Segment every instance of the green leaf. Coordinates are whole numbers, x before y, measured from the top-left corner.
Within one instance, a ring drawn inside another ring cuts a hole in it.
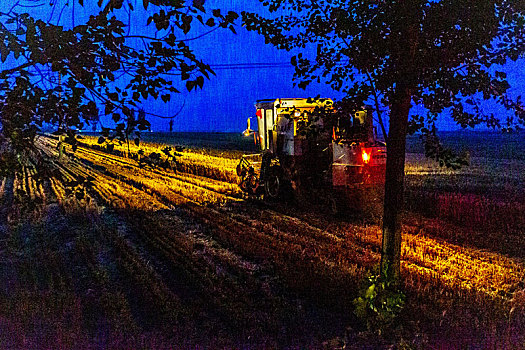
[[[373,298],[375,289],[375,284],[371,284],[365,293],[365,298],[369,299]]]
[[[198,87],[202,89],[204,84],[204,78],[203,76],[199,76],[196,78],[196,82],[195,82]]]
[[[165,94],[161,96],[161,99],[166,103],[170,101],[171,97],[171,95],[169,94]]]
[[[108,96],[110,100],[114,101],[118,101],[118,94],[115,92],[111,93],[108,93]]]
[[[8,49],[4,44],[3,42],[0,42],[0,54],[2,63],[4,63],[5,62],[7,58],[9,53]]]
[[[304,90],[311,82],[311,80],[305,80],[301,81],[298,85],[298,87]]]
[[[107,115],[111,114],[114,108],[112,104],[110,102],[106,102],[105,107],[105,115]]]
[[[149,5],[149,0],[143,0],[143,5],[144,9],[148,10],[147,9]]]
[[[133,115],[133,113],[129,107],[124,106],[122,109],[122,112],[126,117],[131,118]]]

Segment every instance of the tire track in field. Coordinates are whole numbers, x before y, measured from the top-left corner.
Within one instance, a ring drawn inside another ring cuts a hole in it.
[[[185,199],[183,195],[166,194],[170,189],[161,188],[149,189],[167,205],[175,204],[183,207],[196,220],[211,228],[209,234],[225,248],[252,261],[272,261],[278,269],[277,274],[283,277],[287,286],[294,290],[299,290],[305,294],[312,293],[312,289],[325,296],[337,294],[345,289],[344,284],[351,292],[357,281],[366,269],[379,261],[378,237],[362,237],[356,239],[343,233],[349,226],[336,224],[330,228],[321,228],[318,221],[287,215],[269,208],[258,206],[252,207],[248,204],[219,206],[205,208]],[[417,284],[431,285],[437,278],[434,272],[442,263],[439,259],[432,262],[432,268]],[[408,247],[411,251],[426,249],[425,242],[417,241],[415,245]],[[420,263],[410,255],[406,265],[412,267]],[[126,178],[126,169],[122,169],[115,174],[121,178]],[[457,278],[462,278],[462,272]],[[375,248],[372,252],[369,247]],[[314,293],[317,298],[319,293]]]
[[[304,223],[294,218],[284,216],[280,213],[266,209],[267,210],[255,211],[255,216],[258,216],[258,220],[251,220],[244,229],[264,231],[271,232],[273,236],[285,241],[289,244],[295,246],[307,259],[316,258],[321,261],[329,259],[328,265],[341,265],[349,256],[348,252],[354,251],[363,254],[367,253],[361,248],[351,245],[349,240],[344,241],[329,233],[325,230],[320,229]],[[151,193],[153,193],[162,201],[167,205],[174,204],[179,205],[185,202],[189,198],[177,192],[175,196],[171,193],[166,194],[165,192],[170,192],[168,188],[164,188],[164,192],[157,189],[150,188]],[[231,212],[225,212],[219,208],[215,213],[217,215],[225,215],[237,225],[244,221],[242,215],[235,214]],[[112,177],[119,179],[128,179],[129,172],[126,168],[112,174]],[[128,180],[126,182],[134,187],[138,187],[143,190],[142,184]],[[200,207],[192,207],[192,211],[200,211]],[[378,257],[373,257],[366,260],[374,260]],[[103,166],[105,163],[100,163],[96,166]],[[166,175],[160,173],[160,177]],[[343,246],[336,249],[333,247]]]
[[[355,287],[356,278],[365,270],[356,263],[356,254],[350,249],[345,252],[335,244],[327,244],[323,247],[311,246],[316,241],[301,239],[298,231],[289,226],[287,231],[281,231],[273,227],[268,223],[257,224],[255,228],[253,222],[246,224],[222,209],[205,208],[190,202],[182,196],[170,194],[167,205],[173,204],[184,205],[185,209],[193,219],[204,223],[208,226],[213,228],[213,237],[223,246],[235,253],[255,261],[276,261],[279,268],[278,274],[286,276],[287,281],[293,290],[299,290],[303,292],[315,290],[316,298],[319,290],[325,290],[325,300],[334,302],[334,298],[330,295],[335,291],[342,291],[346,294],[350,293]],[[338,257],[336,262],[326,259],[326,252],[333,252],[329,255]],[[312,289],[307,280],[318,286]],[[126,173],[117,175],[126,176]],[[312,229],[317,233],[317,229]]]
[[[127,188],[136,190],[141,196],[153,198],[166,207],[178,206],[179,213],[168,212],[163,220],[161,213],[149,211],[147,221],[150,225],[143,225],[144,239],[151,239],[153,243],[145,243],[139,240],[139,245],[157,245],[159,266],[160,268],[165,257],[174,256],[175,264],[185,264],[191,269],[189,274],[198,278],[197,288],[202,289],[213,288],[213,283],[224,283],[216,293],[236,295],[253,288],[244,288],[236,286],[246,273],[246,269],[238,268],[239,263],[221,260],[221,255],[233,254],[245,262],[265,263],[271,261],[268,272],[281,278],[287,289],[316,297],[320,295],[330,296],[337,305],[341,308],[339,297],[351,300],[354,295],[351,285],[362,271],[342,271],[346,268],[354,266],[347,261],[358,261],[357,267],[363,266],[361,252],[366,255],[367,245],[376,246],[377,238],[364,238],[358,242],[345,242],[347,236],[344,232],[348,225],[334,222],[332,227],[328,227],[316,218],[307,218],[300,214],[285,215],[277,209],[272,209],[246,203],[238,204],[232,203],[222,206],[204,207],[180,194],[172,193],[168,189],[150,188],[142,184],[130,182],[122,185]],[[168,235],[170,231],[179,230],[181,235],[189,229],[170,222],[156,230],[151,229],[157,221],[167,221],[176,217],[187,216],[182,220],[187,223],[197,222],[201,224],[205,232],[191,234],[193,240],[176,242],[185,242],[189,245],[181,253]],[[422,274],[422,284],[418,287],[431,288],[442,282],[434,274],[435,270],[432,266],[432,274]],[[101,181],[123,182],[117,179],[127,179],[126,168],[119,168],[118,171],[108,172]],[[414,247],[408,247],[414,250],[423,247],[419,239],[415,235],[410,235]],[[95,163],[88,166],[97,177],[100,172]],[[189,250],[200,252],[198,257],[189,256]],[[105,190],[108,196],[113,195],[116,187]],[[452,291],[452,297],[456,298],[462,291]],[[211,276],[222,276],[225,282],[215,278],[207,279]],[[417,267],[421,265],[414,260],[407,262]],[[357,251],[355,255],[347,253],[350,250]],[[340,292],[349,289],[348,296]],[[220,297],[216,298],[214,304],[219,304]],[[343,256],[342,261],[331,260]],[[473,258],[467,253],[466,257],[469,261]],[[378,255],[372,254],[372,262]],[[86,167],[79,163],[73,166]],[[219,249],[215,249],[214,243],[218,244]],[[139,224],[132,231],[138,231]],[[169,273],[165,275],[164,279],[169,278]],[[150,252],[155,250],[149,246]]]
[[[260,234],[265,231],[265,227],[253,227],[253,223],[246,225],[242,225],[241,221],[233,217],[229,213],[225,213],[221,210],[214,210],[210,208],[203,208],[200,206],[191,204],[189,210],[192,214],[194,220],[200,220],[207,218],[207,212],[213,212],[212,215],[215,218],[222,218],[222,222],[229,222],[229,225],[224,227],[221,231],[227,230],[231,232],[238,232],[239,228],[250,233],[247,237],[253,237],[251,245],[254,248],[252,252],[262,246],[282,246],[284,240],[288,243],[288,249],[275,249],[262,254],[263,259],[272,259],[277,251],[282,255],[288,255],[290,246],[293,246],[298,255],[302,255],[303,259],[298,260],[311,260],[315,255],[319,255],[319,251],[307,252],[308,247],[312,246],[311,242],[302,242],[302,244],[297,244],[297,242],[292,242],[299,237],[297,233],[292,236],[287,237],[285,232],[280,232],[276,229],[272,229],[272,234],[268,235],[268,232]],[[170,196],[168,201],[165,196],[157,192],[157,196],[166,200],[165,204],[182,204],[188,201],[186,197],[180,195]],[[230,249],[236,249],[236,243],[228,245]],[[262,257],[257,253],[253,256],[258,260]],[[208,220],[207,223],[213,225],[217,222]],[[266,243],[260,244],[261,236]],[[240,253],[251,253],[243,249]],[[272,241],[279,241],[276,243],[265,244]],[[335,254],[339,256],[344,256],[344,254]],[[195,215],[196,212],[200,215]]]
[[[275,310],[275,297],[271,296],[272,282],[267,277],[260,282],[259,278],[250,277],[250,273],[246,274],[246,266],[250,266],[247,270],[262,270],[256,264],[236,255],[229,250],[219,246],[210,248],[210,244],[204,246],[203,241],[209,241],[211,237],[205,236],[197,239],[194,245],[201,245],[200,252],[197,252],[197,259],[187,256],[188,252],[181,253],[171,240],[158,238],[173,231],[173,227],[168,226],[155,230],[151,230],[152,224],[156,223],[154,212],[146,213],[141,212],[141,219],[137,215],[135,222],[147,222],[151,225],[142,226],[142,229],[134,229],[134,235],[138,234],[142,240],[150,240],[148,258],[152,257],[152,245],[161,254],[153,254],[159,256],[158,261],[163,261],[158,265],[162,271],[162,264],[171,260],[175,261],[170,266],[183,266],[190,270],[189,276],[195,276],[200,284],[199,290],[212,290],[215,296],[212,298],[215,309],[222,310],[226,321],[231,322],[236,319],[243,320],[248,314],[244,305],[253,305],[259,314],[264,313],[264,309]],[[73,173],[81,174],[82,176],[95,175],[92,171],[77,167],[81,165],[72,160],[65,168],[74,169]],[[260,293],[265,290],[271,294],[266,297],[267,302],[261,302],[261,298],[246,298],[254,293]],[[187,208],[183,211],[188,214],[189,222],[193,223],[198,217]],[[229,306],[224,311],[224,306],[229,299],[230,303],[233,295],[236,303]],[[265,319],[273,319],[269,324],[280,324],[269,315]],[[234,323],[233,327],[240,327],[246,320]],[[207,209],[192,204],[192,208],[205,210]],[[180,197],[180,203],[188,202],[186,198]],[[103,181],[118,181],[110,177]],[[125,217],[126,222],[132,221],[129,217]],[[95,180],[95,189],[99,181]],[[153,215],[148,221],[148,215]],[[210,280],[210,276],[217,276]],[[150,195],[144,192],[145,197]],[[252,300],[257,300],[256,305]],[[165,279],[170,277],[169,273]],[[271,275],[271,270],[267,275]],[[265,276],[265,272],[260,272]],[[237,316],[232,318],[232,314]],[[282,319],[290,318],[287,316]]]

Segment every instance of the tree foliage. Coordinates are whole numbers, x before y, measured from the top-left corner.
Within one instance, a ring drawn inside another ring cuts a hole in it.
[[[301,50],[291,61],[295,68],[296,83],[302,88],[311,83],[324,81],[336,90],[344,92],[347,98],[358,107],[371,98],[374,90],[380,92],[382,105],[389,107],[396,102],[396,93],[401,83],[409,87],[412,105],[424,106],[428,113],[423,118],[430,126],[442,112],[448,112],[460,126],[470,127],[483,123],[491,127],[514,127],[525,122],[525,115],[521,101],[506,94],[509,86],[501,67],[508,59],[515,60],[522,56],[525,50],[524,5],[522,1],[497,0],[487,1],[430,1],[426,0],[394,1],[361,0],[355,1],[325,0],[319,1],[297,0],[261,0],[274,15],[267,18],[255,13],[243,13],[244,24],[250,30],[255,30],[264,35],[267,42],[285,50],[313,48],[311,55]],[[503,119],[480,108],[484,100],[491,100],[513,111]],[[413,131],[422,130],[425,124],[419,124],[417,115],[411,123]],[[430,128],[422,131],[430,132]]]
[[[426,154],[448,166],[461,166],[461,161],[441,146],[435,132],[435,121],[447,112],[462,127],[471,127],[482,123],[490,127],[506,129],[515,128],[525,124],[525,108],[519,96],[511,96],[508,92],[510,87],[502,67],[508,60],[516,61],[525,54],[525,3],[521,0],[388,0],[260,0],[269,9],[270,15],[242,12],[244,26],[265,35],[266,42],[286,50],[300,50],[290,61],[295,67],[295,79],[300,88],[314,81],[327,83],[334,89],[345,93],[347,100],[358,109],[369,99],[386,106],[389,116],[389,134],[387,140],[387,159],[384,203],[382,265],[390,269],[388,276],[399,277],[401,247],[400,214],[403,202],[405,152],[407,132],[421,131],[426,142]],[[484,112],[482,106],[487,100],[509,111],[505,116]],[[427,114],[415,115],[410,110],[415,106],[423,107]]]
[[[134,8],[131,1],[119,0],[98,0],[97,9],[85,22],[69,28],[33,17],[27,13],[18,13],[19,8],[15,6],[8,12],[0,14],[0,58],[5,67],[0,72],[0,144],[1,170],[5,173],[15,169],[23,155],[29,153],[38,154],[33,144],[37,133],[46,125],[54,125],[59,134],[66,134],[68,143],[75,143],[74,131],[98,122],[101,115],[111,116],[117,128],[103,128],[104,137],[116,138],[129,141],[129,136],[137,131],[146,130],[149,124],[146,118],[134,118],[135,112],[141,103],[151,97],[166,102],[170,101],[171,94],[180,93],[180,84],[189,91],[203,87],[204,81],[214,74],[210,67],[196,56],[190,46],[192,40],[218,28],[228,28],[234,32],[233,22],[239,16],[233,12],[223,13],[218,9],[210,11],[205,8],[203,0],[194,0],[191,4],[183,0],[142,0],[142,8]],[[144,33],[131,33],[126,19],[133,11],[144,14]],[[84,0],[75,0],[79,5],[84,6]]]

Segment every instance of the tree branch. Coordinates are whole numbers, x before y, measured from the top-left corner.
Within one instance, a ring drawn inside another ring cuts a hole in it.
[[[0,76],[6,76],[16,72],[32,66],[36,64],[32,62],[27,62],[19,66],[9,69],[3,70],[0,72]]]
[[[378,116],[378,121],[380,125],[385,141],[389,142],[388,141],[388,135],[386,132],[386,130],[383,122],[379,104],[379,101],[376,88],[375,87],[373,80],[370,74],[367,69],[366,74],[367,76],[371,86],[373,92],[375,105],[376,109],[376,112]]]

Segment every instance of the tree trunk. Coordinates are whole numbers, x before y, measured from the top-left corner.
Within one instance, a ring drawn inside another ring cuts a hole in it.
[[[397,92],[391,107],[390,124],[387,147],[387,158],[385,182],[384,212],[383,219],[382,253],[381,258],[381,270],[387,277],[399,281],[400,273],[401,243],[401,234],[400,215],[402,211],[404,201],[403,197],[404,191],[404,172],[406,141],[406,137],[408,122],[408,116],[411,105],[411,97],[410,90],[406,88],[400,88]]]
[[[6,177],[6,182],[4,188],[4,192],[0,194],[0,239],[5,237],[1,237],[7,232],[8,222],[8,218],[9,212],[13,203],[14,189],[14,180],[15,178],[13,174],[11,174]]]

